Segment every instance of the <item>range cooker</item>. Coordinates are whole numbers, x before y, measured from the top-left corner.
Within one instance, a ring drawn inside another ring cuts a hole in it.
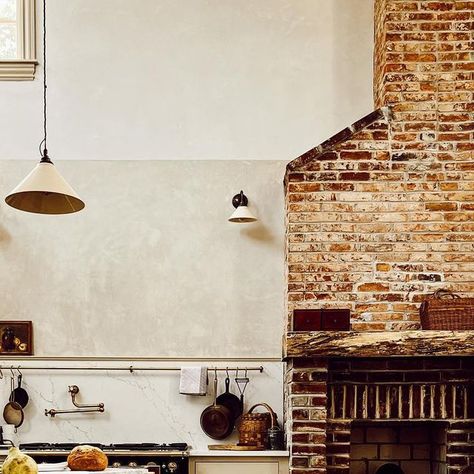
[[[146,467],[151,473],[158,474],[188,474],[188,466],[189,446],[184,443],[173,443],[167,444],[145,443],[102,444],[101,443],[82,443],[90,445],[100,448],[106,454],[109,460],[109,467]],[[68,454],[78,444],[74,443],[26,443],[19,446],[21,451],[31,456],[37,463],[48,462],[48,463],[66,461]]]

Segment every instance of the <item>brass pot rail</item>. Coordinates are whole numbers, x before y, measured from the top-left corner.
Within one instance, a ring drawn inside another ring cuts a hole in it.
[[[26,366],[19,364],[21,365],[0,365],[0,379],[3,378],[3,370],[8,371],[14,370],[21,371],[29,370],[34,371],[125,371],[132,373],[142,371],[180,371],[181,367],[161,367],[139,366],[130,365],[128,366],[95,366],[91,367],[77,366]],[[245,372],[250,371],[262,373],[264,372],[264,366],[252,367],[247,367],[227,366],[225,367],[208,367],[208,372],[213,372],[217,371],[224,372]]]
[[[80,366],[55,365],[47,366],[37,366],[33,365],[27,366],[20,364],[15,365],[0,365],[0,379],[3,379],[3,370],[13,372],[15,370],[21,373],[21,371],[61,371],[65,372],[70,371],[94,372],[101,371],[125,371],[131,374],[142,371],[180,371],[181,367],[168,367],[134,366],[133,364],[126,366],[94,366],[90,367]],[[45,409],[45,415],[53,417],[59,414],[76,413],[87,413],[96,412],[103,413],[105,410],[104,404],[90,405],[79,404],[76,399],[79,389],[77,385],[71,385],[68,388],[75,409]],[[208,372],[223,371],[228,372],[232,371],[237,373],[242,372],[246,373],[250,371],[255,372],[263,373],[265,367],[261,366],[254,367],[227,366],[225,367],[208,367]],[[76,358],[62,358],[62,360],[68,362],[95,362],[101,360],[97,358]],[[166,360],[139,358],[135,358],[137,362],[147,360],[151,362],[166,362]],[[133,358],[129,359],[119,358],[107,358],[108,361],[118,361],[133,360]],[[201,363],[208,360],[202,359]],[[54,360],[46,358],[42,360]],[[192,360],[184,360],[188,363]],[[195,363],[199,360],[195,358]],[[36,359],[41,361],[41,358]]]

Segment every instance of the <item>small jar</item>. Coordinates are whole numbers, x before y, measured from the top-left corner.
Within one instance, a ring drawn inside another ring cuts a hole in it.
[[[274,450],[276,451],[280,450],[284,450],[284,435],[283,431],[278,426],[274,426],[276,427],[269,428],[267,433],[268,439],[268,445],[270,450]]]

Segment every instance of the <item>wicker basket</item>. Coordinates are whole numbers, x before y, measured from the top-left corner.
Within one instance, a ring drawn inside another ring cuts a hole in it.
[[[447,290],[437,290],[434,294],[430,295],[422,304],[420,308],[420,316],[422,329],[427,330],[474,330],[474,298],[462,298],[455,294]]]
[[[242,415],[238,421],[239,439],[239,445],[255,446],[259,449],[264,449],[268,447],[267,433],[269,428],[276,426],[277,416],[270,406],[264,403],[260,403],[251,407],[247,414]],[[253,410],[259,406],[263,406],[267,409],[267,413],[253,413]]]

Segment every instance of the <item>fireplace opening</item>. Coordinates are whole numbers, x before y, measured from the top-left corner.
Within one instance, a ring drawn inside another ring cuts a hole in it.
[[[377,469],[375,474],[404,474],[404,472],[399,465],[392,463],[386,463],[381,466]]]
[[[447,444],[447,424],[439,421],[428,422],[423,421],[419,422],[414,421],[406,423],[385,423],[353,422],[350,439],[350,474],[446,474],[447,470],[446,458]]]

